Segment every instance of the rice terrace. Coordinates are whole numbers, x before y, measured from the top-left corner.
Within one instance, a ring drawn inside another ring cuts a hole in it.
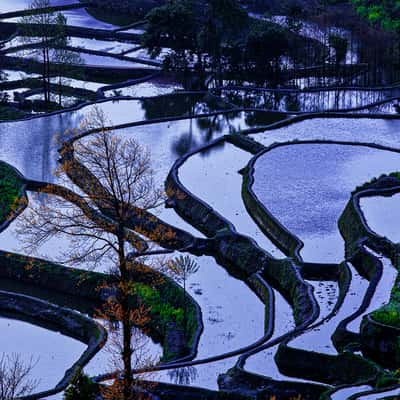
[[[0,329],[0,400],[37,400],[186,400],[357,400],[400,399],[400,4],[395,0],[0,0]]]

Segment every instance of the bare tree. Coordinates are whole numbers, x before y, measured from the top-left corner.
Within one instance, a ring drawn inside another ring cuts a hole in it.
[[[150,340],[138,327],[143,328],[150,318],[149,313],[150,310],[142,305],[140,305],[135,309],[130,311],[129,317],[133,327],[131,333],[132,340],[131,341],[132,348],[131,349],[131,362],[135,369],[148,369],[156,364],[157,360],[149,351]],[[120,328],[119,324],[115,324],[110,318],[115,319],[121,319],[123,316],[123,311],[120,305],[115,301],[112,305],[110,301],[103,313],[98,316],[109,320],[109,338],[106,346],[106,350],[109,355],[109,366],[112,371],[124,371],[124,364],[121,355],[124,351],[124,344],[123,337],[120,332]],[[125,386],[126,382],[122,379],[115,379],[111,385],[106,385],[101,388],[102,397],[106,400],[114,400],[125,399]],[[149,379],[150,373],[138,375],[137,379],[133,379],[131,384],[134,388],[134,396],[135,400],[149,400],[148,391],[154,386],[150,381],[144,382],[142,378]]]
[[[99,108],[95,108],[84,122],[85,128],[97,128],[98,132],[74,144],[74,158],[79,161],[81,168],[90,171],[92,179],[87,182],[88,186],[95,185],[97,189],[86,196],[59,185],[36,182],[36,190],[40,192],[54,194],[26,214],[19,229],[19,236],[30,250],[36,249],[49,239],[56,237],[69,240],[70,245],[66,261],[73,263],[91,263],[96,266],[108,261],[113,275],[117,283],[115,296],[111,296],[103,308],[102,315],[112,321],[121,321],[122,329],[122,339],[119,351],[122,362],[122,383],[114,383],[122,391],[120,399],[130,400],[134,398],[132,368],[132,357],[133,347],[137,345],[132,340],[133,328],[145,325],[149,310],[140,305],[133,309],[130,300],[135,294],[135,288],[130,279],[132,270],[138,264],[132,256],[134,250],[142,252],[151,244],[129,229],[130,215],[132,205],[141,210],[155,209],[164,201],[163,191],[155,185],[149,152],[133,139],[125,140],[112,134],[106,127],[108,122],[103,112]],[[60,174],[72,167],[68,161],[62,163]],[[100,210],[106,210],[112,217],[104,215]]]
[[[50,62],[52,43],[59,34],[57,30],[57,16],[55,12],[51,11],[50,6],[50,0],[32,0],[28,8],[33,12],[24,16],[20,20],[22,37],[26,45],[27,44],[33,44],[37,45],[35,49],[31,50],[31,54],[40,57],[43,66],[42,77],[45,102],[50,102]],[[47,8],[48,12],[37,14],[35,11],[42,8]]]
[[[22,359],[20,355],[16,353],[9,355],[3,353],[0,358],[0,400],[11,400],[17,397],[30,394],[38,385],[38,381],[31,378],[30,376],[36,364],[32,358],[26,363]]]
[[[181,255],[167,262],[167,273],[169,272],[173,277],[176,281],[183,285],[183,302],[184,320],[183,324],[186,334],[187,328],[187,280],[189,276],[195,274],[199,270],[199,266],[190,256],[186,255],[186,256]]]

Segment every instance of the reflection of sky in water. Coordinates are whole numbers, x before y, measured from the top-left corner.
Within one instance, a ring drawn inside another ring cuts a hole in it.
[[[58,147],[57,136],[67,129],[76,129],[82,119],[94,106],[90,105],[75,111],[24,121],[0,123],[0,159],[13,165],[29,178],[34,179],[52,181],[58,155],[57,151]],[[149,125],[116,131],[119,134],[126,134],[130,137],[136,137],[141,144],[148,146],[153,157],[155,169],[170,168],[174,160],[191,149],[206,143],[218,136],[236,129],[247,127],[244,113],[239,113],[238,115],[229,117],[219,116],[198,120],[185,120],[153,125]],[[105,101],[98,104],[112,125],[145,120],[151,118],[156,118],[165,113],[172,114],[176,104],[174,101],[170,106],[170,110],[156,103],[147,103],[140,100]],[[188,109],[181,105],[180,114],[186,113]],[[166,175],[167,169],[162,172]]]
[[[400,155],[396,153],[358,146],[331,145],[323,144],[301,144],[277,148],[259,158],[255,166],[255,180],[254,189],[261,202],[290,230],[306,243],[302,254],[306,260],[318,260],[328,262],[340,261],[343,257],[343,244],[337,228],[337,221],[355,187],[381,174],[396,170],[400,161]],[[318,247],[327,248],[328,246],[335,250],[332,259],[327,260]],[[308,250],[308,246],[315,250],[314,254]],[[325,239],[330,241],[324,244]]]
[[[352,277],[349,289],[345,296],[343,304],[335,315],[321,325],[297,337],[290,342],[290,346],[297,348],[329,354],[336,355],[337,351],[331,341],[331,337],[337,327],[342,320],[351,315],[359,308],[364,298],[365,293],[368,287],[368,281],[364,279],[360,276],[352,265],[349,265]],[[315,293],[319,304],[322,310],[332,311],[334,306],[336,305],[337,297],[333,296],[328,293],[321,293],[320,296],[318,292],[325,289],[321,286],[321,282],[313,282],[316,288]],[[324,312],[319,319],[325,317],[330,313]],[[331,282],[325,282],[328,286],[334,284]],[[337,294],[337,285],[335,285],[335,294]]]
[[[378,196],[374,197],[364,197],[360,199],[360,205],[368,224],[371,229],[379,235],[384,236],[393,242],[400,243],[400,231],[399,227],[400,217],[400,194],[389,197]]]
[[[348,330],[355,332],[359,332],[363,316],[368,314],[378,309],[389,302],[392,290],[394,286],[398,273],[397,269],[393,266],[390,260],[386,258],[380,258],[383,265],[383,269],[382,276],[377,286],[369,305],[365,311],[348,325]]]
[[[385,91],[345,90],[332,90],[312,92],[303,92],[281,93],[265,91],[249,90],[227,90],[223,91],[223,95],[228,100],[238,105],[245,105],[248,107],[254,107],[293,112],[318,112],[330,110],[338,111],[343,110],[356,109],[360,107],[367,107],[357,111],[361,113],[378,112],[384,112],[390,114],[397,114],[392,101],[372,107],[373,104],[386,101],[399,95],[400,89],[396,88],[391,90]]]
[[[343,400],[348,399],[351,395],[369,390],[373,389],[372,388],[371,386],[363,385],[361,386],[348,387],[346,388],[340,389],[336,391],[332,394],[330,396],[332,400]]]
[[[119,27],[113,25],[109,23],[103,22],[94,18],[83,7],[78,9],[74,9],[62,11],[63,15],[66,17],[68,25],[79,26],[100,29],[115,29]],[[0,13],[7,12],[23,10],[29,7],[31,0],[2,0],[0,7]],[[75,3],[78,3],[78,0],[50,0],[50,4],[55,6],[64,5]],[[17,22],[19,18],[14,18],[7,20]]]
[[[0,358],[3,353],[9,355],[13,353],[20,355],[25,364],[29,364],[31,357],[35,365],[32,371],[31,378],[40,381],[36,391],[48,390],[52,388],[62,379],[64,372],[74,364],[85,350],[86,345],[78,341],[51,330],[45,329],[23,321],[0,317],[0,326],[2,334],[0,340]]]
[[[318,112],[330,110],[342,110],[368,106],[378,102],[384,101],[399,95],[400,89],[394,89],[386,92],[378,91],[346,91],[342,90],[338,91],[299,92],[287,93],[283,93],[242,90],[224,90],[223,95],[229,101],[241,106],[264,108],[282,111],[297,112]],[[374,111],[395,114],[396,110],[393,106],[393,100],[389,103],[373,107]],[[369,108],[360,110],[364,114],[370,112],[370,106]]]
[[[285,127],[271,131],[267,131],[255,135],[251,135],[254,139],[267,146],[275,142],[282,142],[296,139],[303,140],[319,139],[364,142],[370,142],[387,146],[400,147],[400,141],[398,133],[400,128],[400,120],[394,120],[374,119],[338,118],[315,118],[295,123]]]
[[[238,232],[252,238],[263,248],[277,257],[281,257],[283,255],[262,232],[254,221],[247,212],[241,196],[242,176],[238,171],[245,167],[251,158],[251,154],[236,147],[231,144],[226,143],[224,147],[219,151],[213,153],[211,157],[205,158],[202,153],[197,153],[189,158],[179,169],[179,176],[183,185],[195,195],[203,200],[234,225]]]
[[[364,395],[360,395],[357,400],[379,400],[385,398],[387,398],[398,399],[400,395],[400,387],[398,387],[394,389],[390,389],[385,392],[382,392],[374,394]]]

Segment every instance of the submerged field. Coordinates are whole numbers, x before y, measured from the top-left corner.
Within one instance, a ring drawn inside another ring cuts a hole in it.
[[[35,391],[43,393],[34,398],[62,399],[71,365],[103,383],[109,382],[114,367],[104,342],[112,327],[96,313],[101,295],[97,291],[98,283],[108,279],[111,265],[103,262],[94,272],[88,262],[75,270],[57,263],[70,244],[68,240],[51,240],[39,247],[37,255],[25,247],[20,234],[28,208],[37,209],[55,194],[36,195],[34,183],[65,184],[57,172],[61,144],[77,145],[91,139],[93,132],[81,123],[92,110],[103,111],[112,135],[123,140],[133,139],[150,151],[155,183],[166,190],[166,199],[153,211],[158,223],[178,233],[178,240],[203,243],[203,247],[167,245],[152,237],[156,249],[169,248],[175,256],[184,251],[199,265],[199,270],[189,277],[185,285],[190,296],[191,331],[183,354],[173,353],[166,337],[177,333],[165,322],[165,303],[170,317],[182,311],[176,299],[182,288],[169,279],[154,287],[139,281],[142,299],[155,309],[154,323],[140,335],[140,350],[156,361],[154,366],[138,377],[153,381],[160,398],[168,392],[177,398],[246,398],[365,400],[400,397],[400,382],[396,372],[400,366],[399,223],[400,118],[393,99],[400,95],[397,85],[369,89],[350,84],[319,88],[315,81],[298,78],[296,87],[279,91],[224,81],[225,87],[199,91],[186,91],[178,76],[163,72],[156,60],[132,41],[115,38],[104,40],[73,37],[73,46],[81,51],[87,64],[102,71],[98,79],[70,79],[69,86],[86,90],[86,100],[71,94],[73,108],[66,103],[56,113],[29,112],[0,121],[0,197],[2,205],[0,243],[0,321],[3,332],[0,353],[20,353],[24,361],[35,360],[32,377],[39,381]],[[83,7],[64,11],[69,25],[141,35],[141,28],[124,28],[98,20]],[[26,79],[37,77],[16,67],[7,70],[14,91],[29,92]],[[26,7],[25,0],[1,3],[2,14]],[[5,42],[5,49],[20,45],[18,37]],[[142,260],[152,267],[159,261],[155,255]],[[67,181],[70,188],[84,191],[77,182]],[[66,5],[74,2],[58,1],[53,5]],[[73,284],[87,278],[83,286]],[[104,55],[84,52],[86,48]],[[121,79],[114,68],[121,69]]]

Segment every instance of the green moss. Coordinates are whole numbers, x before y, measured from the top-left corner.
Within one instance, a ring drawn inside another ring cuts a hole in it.
[[[0,223],[2,222],[18,207],[22,200],[22,182],[21,178],[17,175],[15,170],[7,164],[0,162]]]
[[[174,329],[184,329],[183,290],[168,280],[166,280],[155,288],[147,284],[136,282],[132,284],[132,292],[134,292],[138,300],[142,302],[145,306],[150,308],[150,318],[149,325],[157,328],[165,333],[171,328],[169,326],[172,322]],[[196,308],[191,301],[187,301],[186,306],[186,346],[187,348],[193,345],[197,328]],[[164,342],[163,347],[164,352],[163,357],[163,361],[171,361],[183,355],[181,354],[176,354],[169,349],[168,343]]]
[[[374,320],[383,324],[395,327],[400,329],[400,278],[398,278],[396,283],[392,291],[391,296],[390,302],[372,313],[371,316]]]
[[[375,311],[371,315],[374,320],[383,324],[395,327],[400,328],[400,303],[392,301],[390,303]]]
[[[145,305],[150,307],[150,314],[157,317],[164,328],[171,322],[174,322],[180,326],[183,326],[183,309],[174,307],[171,303],[165,301],[161,296],[159,291],[151,287],[141,283],[132,283],[134,290],[135,294],[140,298]]]

